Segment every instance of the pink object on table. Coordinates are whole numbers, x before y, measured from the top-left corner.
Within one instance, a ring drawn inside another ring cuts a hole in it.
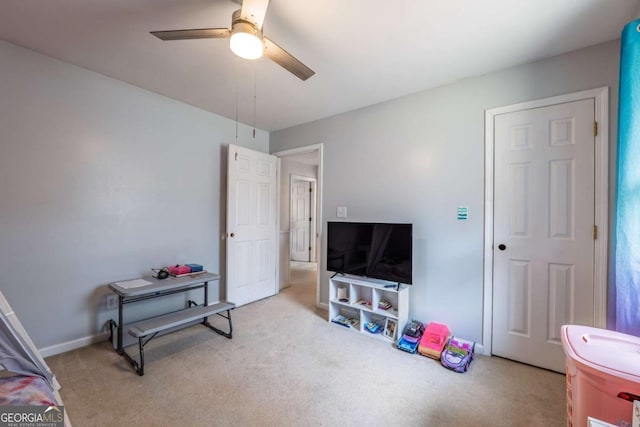
[[[191,271],[190,267],[189,267],[185,265],[174,265],[176,266],[172,266],[168,267],[169,273],[173,275],[178,275],[190,273]]]
[[[587,425],[587,418],[592,417],[616,425],[626,422],[631,426],[633,399],[640,400],[640,337],[633,336],[608,330],[576,325],[563,325],[561,333],[562,344],[566,357],[567,411],[567,426],[583,427]]]

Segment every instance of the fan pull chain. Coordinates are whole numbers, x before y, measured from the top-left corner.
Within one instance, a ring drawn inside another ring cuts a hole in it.
[[[256,90],[257,85],[256,82],[256,65],[254,61],[253,74],[254,79],[253,108],[253,139],[256,139],[256,125],[255,127],[256,119],[256,105],[257,101]]]
[[[239,101],[239,57],[236,56],[236,70],[235,93],[236,97],[235,108],[235,134],[236,144],[238,140],[238,113],[239,109],[238,105]]]

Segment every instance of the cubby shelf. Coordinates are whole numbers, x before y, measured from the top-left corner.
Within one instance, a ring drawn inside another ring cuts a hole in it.
[[[395,341],[404,328],[408,320],[409,296],[409,286],[405,285],[396,286],[396,284],[380,280],[344,275],[336,275],[329,280],[329,319],[330,323],[339,316],[358,320],[348,327],[351,330],[391,341]],[[366,330],[365,325],[370,322],[376,323],[384,327],[388,319],[396,322],[394,338],[387,337],[382,334],[372,334]],[[392,305],[388,310],[378,308],[381,301],[386,301]],[[345,328],[344,324],[336,326]],[[338,298],[342,296],[343,302]]]

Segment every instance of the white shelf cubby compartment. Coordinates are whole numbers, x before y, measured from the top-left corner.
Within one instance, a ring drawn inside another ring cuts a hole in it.
[[[329,322],[341,315],[356,320],[349,329],[363,333],[367,335],[388,339],[382,334],[371,334],[365,329],[365,325],[370,322],[377,323],[384,327],[387,319],[392,319],[396,321],[396,340],[408,321],[409,297],[409,286],[401,284],[398,289],[397,284],[380,280],[344,275],[336,275],[329,280]],[[386,301],[392,305],[386,310],[380,308],[381,301]]]

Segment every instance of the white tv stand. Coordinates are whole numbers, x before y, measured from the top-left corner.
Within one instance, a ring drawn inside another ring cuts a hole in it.
[[[400,337],[408,320],[409,298],[409,286],[401,284],[398,288],[396,283],[373,279],[337,274],[329,280],[329,312],[328,321],[340,328],[345,328],[390,341],[395,341]],[[383,333],[373,334],[367,331],[365,325],[370,322],[378,323],[384,328],[386,319],[391,319],[397,322],[394,339],[387,337]],[[357,320],[347,327],[331,321],[340,315]],[[381,300],[385,300],[391,303],[391,308],[385,310],[378,307]],[[339,301],[339,288],[346,288],[346,295],[340,295],[346,297],[346,301]]]

